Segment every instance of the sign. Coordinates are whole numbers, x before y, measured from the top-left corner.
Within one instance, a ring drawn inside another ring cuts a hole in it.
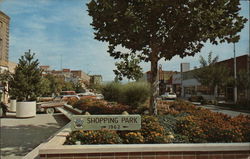
[[[71,126],[72,130],[99,130],[103,129],[116,130],[140,130],[141,128],[141,116],[139,115],[74,115],[73,117],[72,115]]]

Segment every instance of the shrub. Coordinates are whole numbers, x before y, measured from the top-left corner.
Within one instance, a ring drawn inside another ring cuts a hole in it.
[[[102,90],[102,94],[103,94],[105,100],[113,102],[117,102],[120,101],[121,96],[123,95],[121,95],[122,89],[121,91],[122,87],[122,84],[115,82],[111,82],[113,83],[109,83],[103,86]]]
[[[178,122],[176,126],[176,130],[177,134],[180,134],[184,136],[187,136],[189,141],[193,143],[200,143],[206,142],[206,135],[205,135],[203,130],[200,126],[200,123],[195,116],[187,116],[179,118]]]
[[[120,135],[122,138],[124,143],[127,144],[140,144],[145,142],[144,139],[144,138],[140,132],[127,132],[125,133],[121,133]]]
[[[122,143],[122,140],[115,131],[114,131],[103,129],[104,130],[92,131],[76,131],[72,132],[69,136],[66,137],[66,141],[65,144],[72,145],[74,145],[76,141],[80,141],[82,145],[83,144],[118,144]]]
[[[67,104],[71,105],[71,106],[78,102],[79,100],[79,99],[72,97],[74,98],[70,97],[72,98],[68,98],[64,101],[67,101]]]
[[[110,103],[103,100],[93,99],[82,99],[78,101],[74,104],[74,107],[79,109],[83,111],[84,112],[89,112],[91,114],[122,114],[122,112],[126,111],[130,113],[132,112],[131,108],[128,106],[120,104],[114,103]]]
[[[145,102],[148,98],[150,94],[150,88],[148,84],[147,83],[139,82],[134,82],[123,85],[122,93],[122,97],[120,97],[121,101],[117,101],[130,106],[134,108],[136,108]]]
[[[176,117],[172,115],[168,114],[170,115],[164,115],[158,116],[159,123],[163,126],[166,132],[175,132],[176,130],[176,125],[178,121]]]
[[[239,128],[238,132],[240,129],[240,133],[242,133],[242,137],[243,137],[242,141],[246,142],[250,142],[250,116],[238,115],[240,116],[237,116],[231,119],[230,121],[232,125]]]
[[[167,137],[164,129],[159,123],[157,118],[153,116],[143,116],[142,119],[141,129],[140,131],[143,136],[144,136],[145,142],[146,143],[164,143],[168,142],[168,138]]]
[[[102,94],[104,95],[104,99],[108,101],[121,103],[122,104],[128,105],[132,107],[134,109],[146,102],[150,94],[150,88],[148,84],[147,83],[139,82],[134,82],[126,84],[122,84],[113,82],[106,85],[102,90]]]
[[[187,102],[181,101],[177,101],[172,104],[169,107],[163,114],[168,114],[159,117],[159,122],[164,126],[165,131],[169,131],[173,130],[174,131],[175,141],[179,142],[183,141],[194,142],[247,142],[250,140],[248,136],[249,136],[250,132],[250,121],[249,116],[240,116],[232,118],[227,115],[220,113],[211,112],[210,110],[202,108],[198,108]],[[181,139],[176,140],[176,137]]]

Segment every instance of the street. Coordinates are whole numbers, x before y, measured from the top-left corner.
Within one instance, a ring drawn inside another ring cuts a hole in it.
[[[214,112],[217,112],[229,115],[229,116],[233,117],[237,116],[241,114],[246,115],[250,115],[250,113],[236,111],[232,110],[229,108],[221,107],[213,105],[198,105],[197,107],[207,108],[208,109]]]

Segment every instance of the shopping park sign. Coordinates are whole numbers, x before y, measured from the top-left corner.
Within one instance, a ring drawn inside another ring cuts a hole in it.
[[[103,129],[116,130],[140,130],[141,128],[141,116],[139,115],[75,115],[73,116],[72,117],[71,124],[71,128],[73,131],[76,130],[99,130]]]

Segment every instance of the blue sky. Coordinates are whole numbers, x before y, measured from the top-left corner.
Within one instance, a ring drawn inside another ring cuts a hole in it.
[[[29,49],[36,53],[36,58],[38,58],[41,65],[50,65],[54,69],[61,69],[61,56],[62,58],[62,68],[80,69],[89,74],[101,74],[106,82],[114,79],[113,69],[115,69],[114,62],[116,61],[106,52],[108,44],[94,40],[92,27],[90,26],[91,20],[86,11],[86,4],[89,0],[0,0],[0,10],[7,14],[11,18],[10,29],[10,46],[9,57],[11,61],[17,62],[19,57],[22,55]],[[216,45],[206,44],[204,48],[197,54],[193,57],[187,57],[182,59],[177,56],[170,61],[160,61],[164,70],[169,70],[180,71],[180,62],[190,62],[192,68],[195,66],[199,66],[199,55],[207,57],[208,52],[212,51],[214,56],[218,55],[220,60],[224,60],[233,57],[233,44],[222,44]],[[240,34],[242,39],[236,45],[236,52],[237,56],[249,53],[249,20]],[[249,1],[241,1],[241,9],[240,14],[249,19]],[[150,69],[150,63],[143,63],[142,66],[145,72]]]

